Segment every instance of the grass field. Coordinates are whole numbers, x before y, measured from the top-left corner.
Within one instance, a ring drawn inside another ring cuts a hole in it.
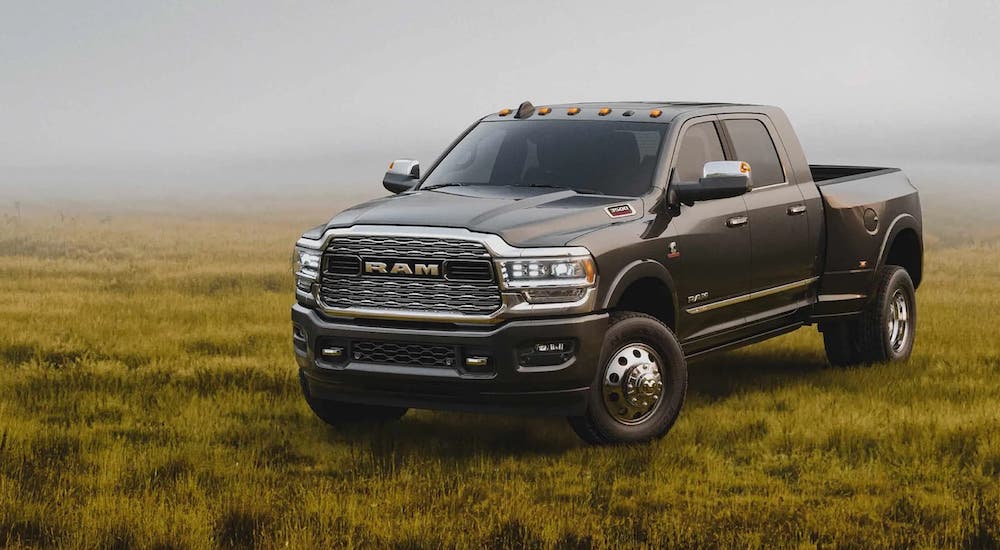
[[[0,546],[208,548],[213,547],[689,547],[997,547],[1000,543],[1000,251],[997,239],[965,239],[960,219],[929,236],[916,351],[910,363],[839,371],[826,367],[818,332],[808,328],[766,343],[692,364],[688,400],[675,427],[662,442],[626,448],[583,447],[561,419],[510,418],[412,411],[398,425],[337,433],[313,417],[300,397],[290,342],[290,244],[308,222],[263,207],[251,217],[228,215],[209,222],[196,213],[59,216],[55,214],[0,218]]]

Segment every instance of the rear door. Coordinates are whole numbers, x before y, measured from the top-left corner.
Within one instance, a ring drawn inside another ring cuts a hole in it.
[[[770,121],[763,115],[736,114],[721,116],[723,135],[734,159],[750,163],[753,190],[744,196],[747,209],[750,244],[750,284],[751,298],[747,305],[747,321],[752,322],[789,313],[805,305],[807,293],[812,282],[811,277],[814,251],[810,244],[806,204],[798,185],[789,181],[790,166],[784,150]]]
[[[691,207],[683,206],[684,212],[671,222],[677,236],[668,251],[668,266],[675,278],[682,319],[678,324],[682,331],[679,337],[684,341],[695,340],[743,325],[745,321],[744,299],[750,287],[750,234],[747,224],[747,210],[742,196],[698,202]],[[701,117],[689,120],[681,130],[672,159],[671,182],[698,182],[706,161],[726,160],[717,117]],[[687,348],[694,350],[697,345]]]

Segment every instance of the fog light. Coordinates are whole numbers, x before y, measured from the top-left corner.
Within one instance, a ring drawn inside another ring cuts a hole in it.
[[[574,356],[575,344],[574,340],[562,340],[560,341],[546,341],[534,343],[529,346],[523,346],[518,349],[519,364],[521,368],[544,367],[549,367],[561,365],[571,360]]]
[[[465,359],[465,366],[471,368],[482,368],[487,366],[489,361],[487,357],[483,356],[470,356]]]
[[[567,350],[568,346],[567,342],[554,342],[550,343],[540,343],[535,345],[535,351],[540,353],[547,352],[562,352]]]
[[[328,347],[322,349],[321,352],[322,356],[328,358],[339,358],[343,356],[344,352],[344,348],[340,347]]]

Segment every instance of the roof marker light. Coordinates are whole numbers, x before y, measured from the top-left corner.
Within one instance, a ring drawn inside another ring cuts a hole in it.
[[[650,111],[650,117],[653,118],[657,118],[661,116],[662,114],[662,110],[658,109],[654,109]]]
[[[606,108],[601,108],[598,112],[599,116],[605,116],[611,113],[612,109],[604,107]]]
[[[498,114],[502,117],[504,116],[508,116],[512,111],[511,109],[507,108],[500,110]]]
[[[528,118],[535,112],[535,108],[530,101],[525,101],[520,104],[513,118],[521,119]]]
[[[551,108],[549,107],[542,107],[538,109],[538,114],[541,116],[547,115],[551,112]]]
[[[578,107],[572,107],[568,109],[567,110],[567,114],[572,116],[578,114],[582,110]]]

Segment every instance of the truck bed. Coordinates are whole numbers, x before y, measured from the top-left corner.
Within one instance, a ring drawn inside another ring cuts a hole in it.
[[[816,309],[817,317],[857,312],[867,297],[866,292],[871,286],[885,247],[897,229],[899,221],[909,218],[919,227],[919,219],[910,213],[920,213],[918,193],[900,169],[850,166],[809,165],[823,201],[825,220],[825,233],[824,268],[820,284],[820,302]],[[920,280],[919,270],[911,273],[916,286]]]
[[[862,177],[874,176],[879,172],[897,171],[900,169],[894,168],[874,167],[835,165],[809,165],[813,180],[817,185],[821,186],[841,181],[845,181]]]

